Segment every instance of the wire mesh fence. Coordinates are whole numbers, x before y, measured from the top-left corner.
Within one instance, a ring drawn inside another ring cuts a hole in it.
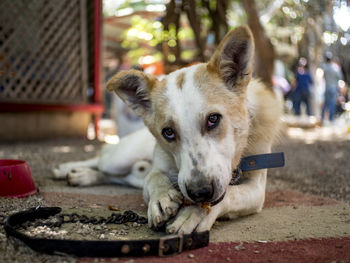
[[[86,0],[0,0],[0,102],[45,103],[87,103],[89,77],[88,76],[88,55],[87,22],[88,16],[86,12],[87,5]]]

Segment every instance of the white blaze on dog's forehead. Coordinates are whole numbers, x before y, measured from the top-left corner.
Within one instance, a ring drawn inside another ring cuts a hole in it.
[[[175,121],[181,130],[180,132],[186,132],[190,131],[195,132],[195,130],[199,131],[198,127],[200,122],[199,114],[204,113],[205,107],[205,101],[202,94],[200,90],[197,86],[194,80],[195,75],[198,65],[195,65],[190,67],[181,69],[174,72],[167,76],[167,85],[166,89],[165,94],[168,99],[169,104],[168,106],[172,113],[172,117],[176,117]],[[183,77],[182,87],[178,87],[179,82],[177,81],[179,76]]]
[[[203,69],[203,63],[190,67],[175,71],[166,77],[166,86],[163,95],[167,98],[164,111],[167,114],[166,119],[171,120],[175,125],[176,132],[179,136],[180,146],[173,153],[174,160],[179,170],[178,177],[178,184],[183,194],[188,198],[186,186],[191,183],[194,174],[200,176],[205,180],[214,182],[215,188],[214,198],[221,196],[225,190],[231,177],[231,173],[232,169],[231,165],[233,157],[235,153],[234,132],[232,125],[225,125],[225,120],[228,120],[226,107],[231,106],[230,104],[222,102],[222,96],[227,94],[221,91],[218,96],[210,92],[218,89],[212,82],[204,81],[206,77],[199,74]],[[204,117],[213,112],[223,115],[222,126],[217,128],[223,131],[220,138],[213,133],[203,133],[203,129],[202,125],[206,125]]]

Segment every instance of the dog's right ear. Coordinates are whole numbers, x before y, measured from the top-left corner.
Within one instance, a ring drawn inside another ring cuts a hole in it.
[[[106,89],[109,91],[113,91],[130,107],[131,107],[138,116],[143,117],[150,111],[151,107],[151,102],[149,92],[154,83],[155,80],[151,77],[140,71],[136,70],[129,70],[127,71],[122,71],[117,74],[110,79],[107,84]]]
[[[211,58],[208,64],[208,70],[217,72],[228,88],[233,91],[240,92],[244,91],[250,80],[252,75],[252,64],[254,53],[254,42],[252,34],[248,26],[240,26],[227,34],[221,42],[216,51]]]

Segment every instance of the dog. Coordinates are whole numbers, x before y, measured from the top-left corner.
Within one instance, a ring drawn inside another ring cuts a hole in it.
[[[241,185],[229,185],[233,170],[239,165],[241,157],[271,152],[271,147],[279,128],[280,117],[282,113],[282,103],[277,93],[252,77],[254,50],[254,39],[248,26],[240,26],[226,35],[209,61],[174,71],[161,80],[136,70],[122,71],[112,77],[107,84],[107,90],[113,91],[142,118],[147,128],[130,135],[124,139],[117,145],[104,148],[98,158],[83,162],[64,164],[54,171],[57,177],[61,177],[68,173],[68,181],[73,185],[88,185],[104,182],[121,182],[143,188],[144,199],[148,204],[148,216],[149,226],[155,228],[165,226],[167,234],[181,233],[185,234],[210,230],[217,217],[230,219],[259,212],[264,204],[267,169],[257,170],[243,173],[245,179]],[[122,178],[110,176],[128,174]],[[202,208],[211,205],[210,209]]]

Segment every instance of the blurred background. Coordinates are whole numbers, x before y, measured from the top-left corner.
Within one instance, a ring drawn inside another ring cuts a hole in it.
[[[144,124],[113,94],[107,93],[104,88],[106,81],[120,70],[135,68],[159,77],[179,68],[208,60],[223,37],[228,31],[242,24],[249,24],[255,37],[256,50],[254,75],[283,94],[285,99],[285,122],[291,135],[305,137],[303,128],[314,129],[313,136],[347,136],[349,132],[349,119],[348,84],[350,77],[350,0],[320,0],[316,1],[302,0],[225,0],[219,1],[203,0],[55,0],[2,0],[0,7],[0,139],[25,139],[73,136],[79,136],[114,143],[130,132],[140,128]],[[331,80],[326,80],[329,73]]]

